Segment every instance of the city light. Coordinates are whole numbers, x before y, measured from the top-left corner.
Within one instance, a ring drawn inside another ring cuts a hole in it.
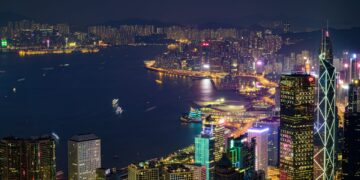
[[[2,39],[1,42],[1,47],[4,47],[2,48],[7,47],[8,44],[6,39]]]
[[[207,46],[211,45],[207,42],[203,42],[202,41],[201,46],[205,47],[209,47]]]
[[[249,131],[247,132],[258,133],[262,133],[270,130],[268,129],[270,128],[266,128],[260,129],[251,128],[247,130]]]
[[[204,64],[203,67],[205,69],[210,69],[210,65],[208,64]]]
[[[347,84],[343,84],[341,87],[346,90],[350,89],[349,88],[349,85]]]

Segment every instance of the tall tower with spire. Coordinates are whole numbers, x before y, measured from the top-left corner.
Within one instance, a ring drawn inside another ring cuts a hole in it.
[[[335,161],[336,147],[336,129],[337,129],[335,96],[336,86],[336,70],[333,64],[333,51],[329,31],[327,30],[322,32],[322,37],[319,58],[319,75],[317,89],[317,97],[316,120],[314,126],[314,150],[315,148],[314,157],[314,179],[319,180],[333,180],[335,175],[335,167],[336,159]]]

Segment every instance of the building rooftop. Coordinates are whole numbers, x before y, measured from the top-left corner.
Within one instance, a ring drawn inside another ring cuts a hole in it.
[[[70,138],[69,141],[74,141],[78,142],[87,141],[100,139],[94,134],[79,134],[77,135],[76,135]]]

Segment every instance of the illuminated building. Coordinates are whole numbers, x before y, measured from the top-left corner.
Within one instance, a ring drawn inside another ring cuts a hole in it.
[[[215,158],[214,156],[215,144],[215,139],[212,135],[212,128],[208,129],[204,129],[200,136],[196,137],[195,138],[195,164],[205,165],[206,169],[206,180],[210,180],[212,176],[211,170],[212,171],[213,170]]]
[[[193,173],[193,179],[196,180],[206,180],[206,167],[201,165],[193,164],[195,165],[184,165],[189,168],[190,168]]]
[[[314,151],[313,138],[315,99],[315,78],[306,74],[293,74],[291,75],[282,75],[280,82],[280,91],[281,97],[280,101],[281,105],[280,118],[280,179],[290,179],[294,180],[307,179],[313,179],[313,157]]]
[[[155,162],[149,161],[151,162],[142,162],[138,164],[132,164],[128,166],[128,180],[158,180],[160,179],[160,175],[159,168]]]
[[[1,46],[2,48],[6,48],[8,44],[6,39],[1,39]]]
[[[163,179],[166,180],[193,180],[193,171],[189,168],[185,166],[182,164],[172,164],[170,165],[165,165],[165,167],[163,169]]]
[[[255,154],[255,170],[257,171],[261,170],[265,172],[265,177],[267,173],[268,163],[268,138],[269,128],[259,127],[253,127],[249,129],[248,128],[247,134],[248,132],[248,138],[253,139],[251,138],[255,138],[256,139]]]
[[[92,134],[83,134],[81,135],[76,135],[70,138],[68,142],[68,174],[69,180],[95,180],[96,176],[96,169],[101,168],[101,141],[96,135]]]
[[[268,139],[269,137],[268,148],[268,162],[269,166],[278,167],[279,165],[279,141],[280,135],[279,137],[280,118],[276,117],[272,117],[274,118],[270,118],[264,119],[256,123],[257,126],[266,127],[270,128],[269,129],[269,134]]]
[[[13,137],[9,137],[1,139],[0,144],[0,179],[13,180],[27,180],[40,179],[55,180],[56,172],[55,146],[55,142],[53,138],[45,136],[47,137],[34,138],[30,139],[21,139]]]
[[[228,144],[227,153],[230,158],[233,167],[244,174],[244,179],[251,179],[253,176],[255,172],[255,148],[256,142],[255,138],[251,139],[248,139],[248,135],[246,133],[236,138],[229,138],[228,140]]]
[[[215,146],[214,153],[214,160],[216,161],[220,159],[225,151],[224,152],[225,144],[225,129],[223,125],[219,122],[215,123],[217,122],[210,116],[208,116],[203,123],[203,130],[205,134],[209,134],[214,137],[215,144],[213,145]]]
[[[240,178],[241,177],[239,172],[234,169],[236,168],[232,167],[232,163],[225,154],[223,154],[220,160],[215,163],[214,174],[214,179],[219,180],[239,180]]]
[[[310,74],[311,70],[311,64],[309,59],[307,57],[305,64],[305,72],[306,74]]]
[[[317,97],[316,120],[314,126],[315,131],[314,134],[314,147],[315,151],[314,158],[315,170],[314,179],[322,179],[326,180],[333,179],[335,174],[335,168],[336,164],[335,160],[336,152],[336,134],[337,130],[336,109],[335,97],[336,91],[336,70],[333,64],[333,59],[332,46],[329,33],[328,31],[323,31],[319,59],[319,76],[317,86]]]
[[[349,92],[348,105],[346,109],[345,116],[344,134],[345,140],[343,152],[342,168],[343,172],[343,179],[347,180],[358,179],[360,178],[360,155],[359,157],[360,151],[360,143],[359,145],[360,139],[360,80],[353,80],[353,83],[349,87]]]

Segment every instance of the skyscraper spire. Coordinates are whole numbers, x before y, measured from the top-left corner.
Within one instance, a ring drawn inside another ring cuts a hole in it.
[[[336,131],[337,127],[335,102],[336,86],[336,71],[333,65],[333,53],[332,46],[330,38],[330,34],[328,30],[324,31],[323,29],[319,57],[319,74],[317,92],[317,96],[316,120],[314,126],[315,131],[314,134],[314,147],[315,151],[314,158],[315,170],[314,175],[314,179],[319,180],[333,180],[335,175],[335,157]]]

